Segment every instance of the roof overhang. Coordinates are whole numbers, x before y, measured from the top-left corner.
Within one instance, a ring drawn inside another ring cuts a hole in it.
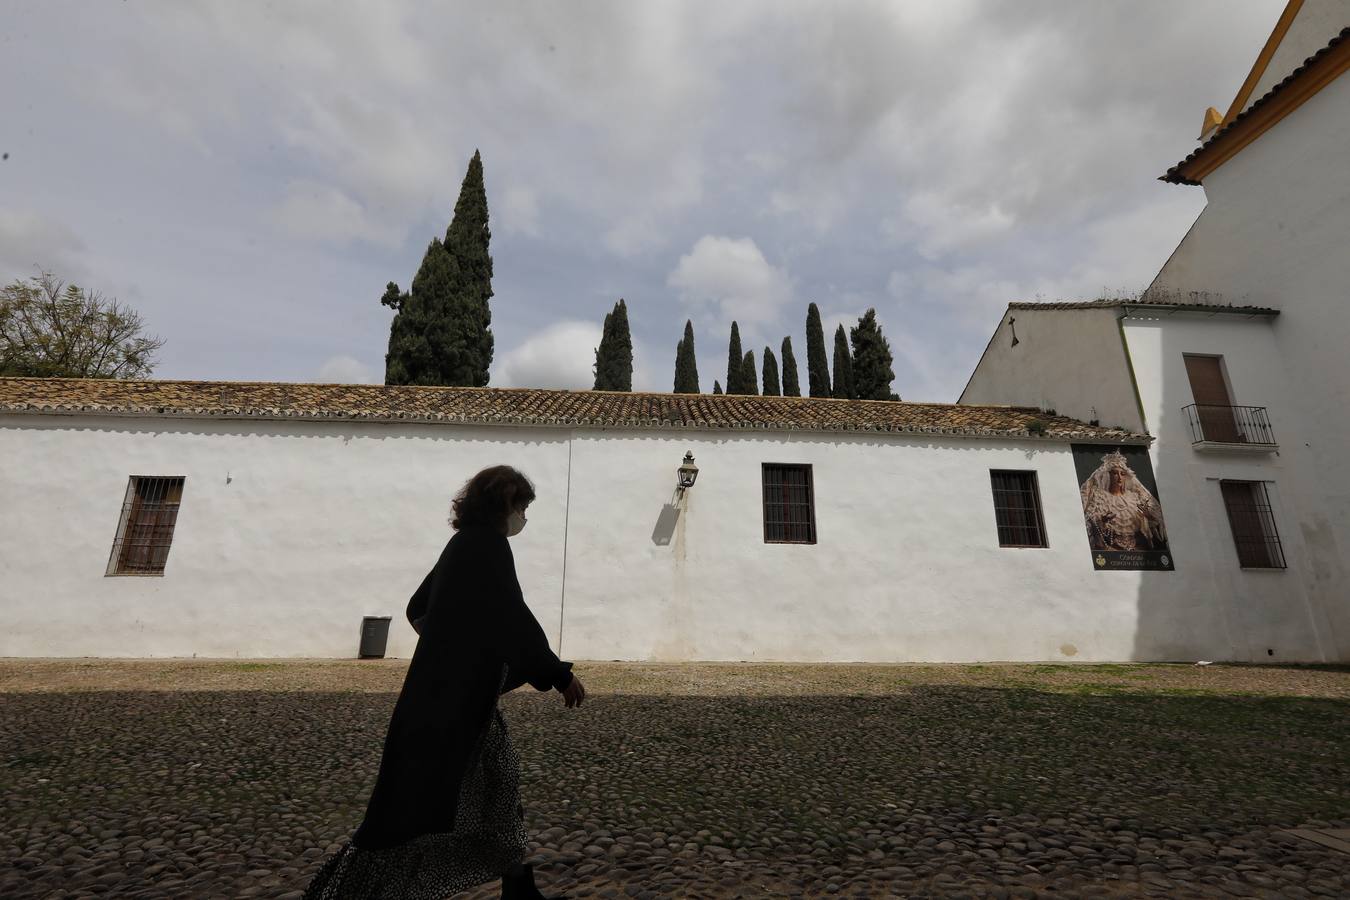
[[[1139,303],[1121,300],[1090,301],[1036,302],[1013,302],[1008,305],[1008,310],[1030,310],[1049,311],[1117,309],[1128,315],[1145,312],[1151,316],[1168,316],[1182,313],[1209,316],[1223,315],[1247,318],[1271,318],[1280,315],[1280,309],[1256,306],[1237,306],[1220,304],[1143,302]]]
[[[1325,47],[1249,107],[1219,128],[1205,144],[1167,171],[1159,180],[1175,184],[1200,185],[1204,178],[1255,140],[1350,68],[1350,28],[1345,28]]]

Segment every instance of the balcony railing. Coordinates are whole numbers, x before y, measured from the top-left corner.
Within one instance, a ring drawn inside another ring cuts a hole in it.
[[[1248,445],[1254,449],[1273,448],[1277,446],[1265,407],[1205,405],[1193,404],[1182,409],[1187,413],[1194,444]]]

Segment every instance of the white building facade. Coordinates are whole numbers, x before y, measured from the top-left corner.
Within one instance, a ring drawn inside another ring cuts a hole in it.
[[[1177,572],[1203,568],[1212,584],[1210,598],[1230,632],[1233,659],[1279,659],[1290,644],[1305,641],[1308,658],[1350,661],[1350,484],[1339,475],[1350,440],[1350,312],[1350,76],[1350,1],[1293,0],[1226,115],[1208,112],[1203,146],[1163,176],[1169,182],[1204,186],[1208,205],[1139,301],[1010,304],[960,402],[1026,404],[1155,436],[1150,454],[1169,521]],[[1185,588],[1173,584],[1165,603],[1195,602]]]
[[[0,656],[353,657],[363,616],[392,615],[389,655],[408,656],[416,642],[402,608],[452,532],[446,523],[450,496],[475,471],[498,462],[517,466],[536,482],[538,498],[514,547],[526,598],[562,655],[573,659],[869,661],[1104,660],[1246,658],[1245,623],[1225,622],[1208,569],[1178,564],[1177,571],[1097,572],[1086,540],[1073,448],[1082,444],[1135,451],[1148,438],[1026,410],[857,401],[473,389],[0,379],[0,547],[0,582],[7,626],[0,634]],[[160,573],[117,575],[119,538],[133,478],[182,478],[175,523]],[[1045,547],[1001,547],[991,472],[1032,478]],[[772,532],[766,484],[779,466],[809,478],[811,542],[785,542]],[[1288,623],[1279,658],[1322,659],[1312,626]],[[677,468],[691,451],[700,470],[694,487],[677,491]],[[1162,592],[1191,599],[1142,612],[1141,602]],[[1182,514],[1163,492],[1167,516]]]
[[[1149,452],[1168,529],[1176,572],[1156,574],[1139,596],[1140,622],[1165,619],[1183,628],[1214,627],[1228,644],[1214,656],[1225,660],[1350,660],[1350,609],[1343,583],[1328,583],[1324,574],[1345,564],[1321,542],[1306,538],[1306,525],[1317,520],[1319,507],[1308,507],[1298,474],[1318,465],[1305,442],[1307,429],[1295,400],[1299,392],[1283,366],[1273,331],[1282,314],[1267,308],[1203,307],[1117,301],[1011,305],[961,397],[963,403],[1021,402],[1155,436]],[[1225,397],[1196,396],[1206,388],[1205,367],[1218,371]],[[1137,658],[1168,658],[1166,646],[1139,646]],[[1144,626],[1139,635],[1145,641],[1156,639],[1158,629]]]

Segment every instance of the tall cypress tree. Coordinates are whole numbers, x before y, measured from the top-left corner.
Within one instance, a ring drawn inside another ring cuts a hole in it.
[[[594,379],[593,390],[608,390],[607,381],[609,370],[608,358],[613,332],[613,312],[606,314],[603,322],[601,339],[598,346],[594,348],[595,360],[593,364],[593,371]]]
[[[856,398],[853,380],[852,363],[847,336],[841,322],[835,334],[834,351],[834,380],[832,392],[835,398]]]
[[[444,247],[455,263],[456,279],[452,296],[452,314],[456,321],[456,333],[459,355],[450,368],[451,378],[449,384],[487,386],[494,349],[489,301],[493,294],[491,283],[493,264],[489,249],[490,239],[489,216],[480,154],[476,149],[464,178],[452,221],[447,230]]]
[[[791,346],[790,335],[783,339],[781,347],[782,361],[782,387],[784,396],[800,397],[801,395],[796,360]]]
[[[407,294],[401,293],[397,284],[391,281],[387,285],[386,290],[380,301],[382,305],[388,306],[397,313],[401,310],[403,302],[407,299]]]
[[[633,347],[626,303],[621,297],[615,309],[613,354],[614,376],[617,390],[632,392],[633,361]]]
[[[683,337],[677,346],[675,382],[674,393],[700,393],[695,351],[694,334],[691,321],[687,320]]]
[[[758,376],[753,351],[747,351],[743,358],[740,375],[741,379],[739,393],[753,395],[758,395]]]
[[[489,252],[490,232],[481,158],[477,150],[470,161],[444,242],[432,240],[408,294],[396,296],[396,285],[390,284],[380,302],[397,310],[390,331],[389,349],[386,359],[386,384],[486,386],[494,349],[490,311],[492,260]]]
[[[779,376],[778,362],[770,348],[767,345],[764,349],[763,366],[763,395],[768,396],[776,396],[781,395]]]
[[[633,358],[631,337],[625,301],[621,298],[610,313],[606,315],[600,346],[596,350],[594,390],[631,391]]]
[[[861,399],[882,400],[899,399],[891,390],[891,383],[895,376],[892,368],[893,360],[889,345],[880,328],[874,308],[869,308],[856,326],[850,329],[850,338],[852,346],[852,374],[856,396]]]
[[[732,321],[728,355],[728,362],[726,384],[726,393],[731,394],[745,393],[741,387],[741,374],[743,366],[743,355],[739,330],[737,322]]]
[[[715,395],[722,395],[723,391],[720,383],[716,379],[714,382],[714,388],[712,393]]]
[[[823,333],[823,328],[818,308],[815,303],[810,303],[808,309],[806,332],[807,338],[809,397],[831,397],[830,377]]]
[[[449,363],[456,359],[456,330],[449,314],[451,304],[446,300],[453,286],[455,264],[438,238],[432,238],[407,295],[403,295],[391,324],[386,364],[386,385],[452,385]],[[392,298],[387,288],[384,300]]]

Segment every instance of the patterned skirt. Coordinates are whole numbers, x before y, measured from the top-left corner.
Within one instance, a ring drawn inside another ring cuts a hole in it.
[[[451,895],[500,878],[505,870],[525,859],[527,838],[519,797],[519,756],[512,745],[501,710],[494,707],[492,718],[481,737],[462,780],[452,832],[422,835],[404,844],[385,849],[362,849],[348,843],[324,863],[306,890],[304,900],[443,900]]]

